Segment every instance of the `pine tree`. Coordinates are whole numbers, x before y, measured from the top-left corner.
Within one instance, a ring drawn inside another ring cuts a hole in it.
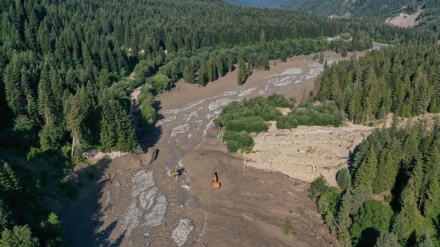
[[[264,70],[268,70],[270,69],[269,56],[267,52],[264,52],[262,56],[262,65],[264,69]]]
[[[371,186],[359,185],[361,186],[356,187],[352,190],[351,201],[352,202],[347,205],[350,205],[349,211],[350,215],[353,215],[358,213],[359,208],[361,208],[364,202],[371,200],[375,197],[374,196]]]
[[[346,168],[342,168],[341,171],[340,169],[336,175],[336,180],[340,188],[344,191],[345,191],[350,188],[351,182],[351,177],[348,169]]]
[[[82,142],[87,140],[85,138],[85,133],[84,129],[85,127],[84,123],[90,113],[91,107],[91,103],[88,99],[88,97],[84,87],[81,87],[77,93],[71,98],[69,102],[67,102],[68,106],[66,109],[67,121],[67,129],[71,132],[72,140],[72,145],[71,156],[73,157],[75,153],[75,147],[77,146],[86,145],[87,143]]]
[[[403,213],[399,212],[394,218],[394,221],[392,226],[391,227],[391,231],[397,238],[399,243],[401,243],[405,241],[407,229],[405,223],[405,219]]]
[[[188,83],[194,83],[195,78],[194,77],[194,72],[190,64],[186,64],[188,65],[185,65],[183,72],[183,76],[184,80]]]
[[[400,245],[398,242],[397,236],[394,234],[387,231],[383,232],[382,232],[380,236],[377,240],[376,245],[375,243],[374,247],[400,247]]]
[[[378,232],[388,231],[393,213],[393,212],[390,206],[378,201],[373,200],[369,201],[366,201],[360,209],[358,214],[353,217],[353,224],[351,225],[350,232],[355,244],[357,243],[365,233],[364,231],[369,229],[373,229]],[[372,242],[371,244],[375,243],[375,238],[364,238],[361,240]]]
[[[398,164],[394,163],[391,154],[389,153],[385,150],[383,150],[380,155],[378,167],[378,170],[376,178],[372,184],[372,187],[375,194],[379,194],[385,191],[392,189],[393,186],[395,182],[398,171]]]
[[[4,201],[0,199],[0,232],[2,232],[6,229],[10,227],[13,223],[12,216],[11,212],[8,206]]]
[[[378,166],[378,162],[376,152],[373,146],[374,145],[370,145],[366,156],[361,164],[357,170],[355,174],[354,186],[357,187],[361,185],[370,186],[371,186],[377,175]]]
[[[264,52],[266,51],[266,42],[265,33],[266,32],[262,31],[261,30],[260,41],[261,50]]]
[[[421,217],[420,213],[417,208],[417,199],[415,195],[415,190],[414,183],[412,179],[410,179],[407,186],[402,191],[400,200],[401,210],[404,220],[404,224],[406,231],[402,234],[406,237],[408,237],[414,228],[415,227],[414,222],[418,222],[422,220],[422,215]]]
[[[58,217],[55,213],[51,212],[48,217],[47,220],[43,220],[40,225],[44,233],[43,238],[47,241],[49,246],[59,246],[63,245],[63,241],[61,237],[63,233],[63,226]]]
[[[343,235],[345,235],[341,237],[343,238],[345,242],[348,235],[349,237],[349,232],[348,230],[352,222],[351,221],[350,214],[350,210],[352,207],[351,202],[352,204],[352,195],[350,189],[347,189],[343,195],[341,199],[341,203],[337,217],[337,221],[341,230]]]
[[[427,231],[423,237],[419,240],[416,247],[434,247],[434,245],[431,239],[429,232]]]
[[[206,66],[204,62],[201,63],[203,64],[201,64],[199,69],[197,83],[202,86],[205,86],[206,84],[207,79],[207,75]]]
[[[239,69],[237,75],[237,83],[240,85],[244,84],[245,80],[246,81],[248,73],[247,67],[243,59],[240,59],[239,62]]]
[[[112,110],[109,103],[109,99],[108,99],[101,101],[102,107],[102,113],[100,127],[100,141],[102,148],[104,151],[108,151],[112,148],[116,147],[117,141],[117,134],[115,131],[117,127],[116,121],[117,119],[115,114]],[[104,91],[104,94],[106,94],[106,91]]]
[[[0,191],[2,191],[2,193],[5,193],[10,194],[18,191],[22,188],[21,187],[20,183],[11,167],[8,163],[3,163],[3,165],[0,169]]]
[[[32,233],[30,228],[27,224],[23,226],[14,226],[12,231],[7,229],[2,232],[2,237],[0,240],[0,246],[10,246],[31,247],[35,247],[39,246],[38,238],[32,236]]]
[[[426,194],[426,198],[424,204],[423,210],[425,218],[431,219],[437,216],[440,212],[440,188],[438,180],[435,177],[429,180],[427,191]]]

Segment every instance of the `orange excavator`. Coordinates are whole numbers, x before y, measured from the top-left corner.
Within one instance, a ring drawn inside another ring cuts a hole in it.
[[[218,181],[218,177],[217,172],[213,170],[212,173],[211,178],[212,176],[212,184],[213,188],[220,188],[221,186],[221,185]]]

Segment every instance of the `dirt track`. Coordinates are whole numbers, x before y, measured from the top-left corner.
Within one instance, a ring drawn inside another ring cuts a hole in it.
[[[314,205],[307,197],[307,183],[291,180],[285,175],[251,169],[245,172],[238,172],[243,164],[241,160],[225,155],[221,147],[217,150],[211,121],[220,113],[223,106],[232,101],[260,95],[267,96],[275,92],[281,92],[287,96],[299,98],[313,89],[314,78],[322,71],[322,66],[310,58],[313,56],[300,56],[283,63],[279,63],[269,71],[255,71],[244,86],[237,86],[235,71],[203,88],[179,82],[175,89],[158,97],[159,116],[155,136],[156,144],[153,146],[159,150],[158,159],[148,166],[151,149],[149,153],[140,155],[130,154],[111,160],[103,160],[98,167],[99,177],[91,182],[85,182],[80,198],[63,209],[60,215],[66,226],[68,246],[286,246],[332,246],[334,241],[316,216]],[[218,165],[220,180],[224,185],[221,189],[213,191],[210,186],[210,172],[214,164]],[[286,218],[291,220],[299,235],[295,238],[285,236],[282,231],[282,223]],[[176,180],[170,176],[170,171],[177,164],[189,170]],[[327,53],[326,57],[328,61],[341,59],[336,53]],[[208,134],[211,144],[202,143]],[[183,188],[188,185],[192,187],[189,191]]]

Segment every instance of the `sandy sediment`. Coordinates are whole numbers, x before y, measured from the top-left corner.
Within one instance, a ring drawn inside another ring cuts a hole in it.
[[[277,130],[275,122],[270,122],[270,127],[268,132],[259,134],[254,137],[255,145],[252,152],[248,154],[243,154],[245,165],[270,171],[279,171],[293,178],[310,182],[322,174],[331,184],[336,185],[335,176],[338,169],[347,165],[349,153],[372,132],[375,128],[351,124],[341,127],[312,127],[300,126],[297,128],[289,130]]]

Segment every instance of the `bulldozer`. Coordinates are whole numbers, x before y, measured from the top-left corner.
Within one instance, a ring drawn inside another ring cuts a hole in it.
[[[218,176],[216,171],[214,170],[213,170],[211,175],[212,179],[212,184],[213,188],[220,188],[221,186],[221,185],[218,181]]]

